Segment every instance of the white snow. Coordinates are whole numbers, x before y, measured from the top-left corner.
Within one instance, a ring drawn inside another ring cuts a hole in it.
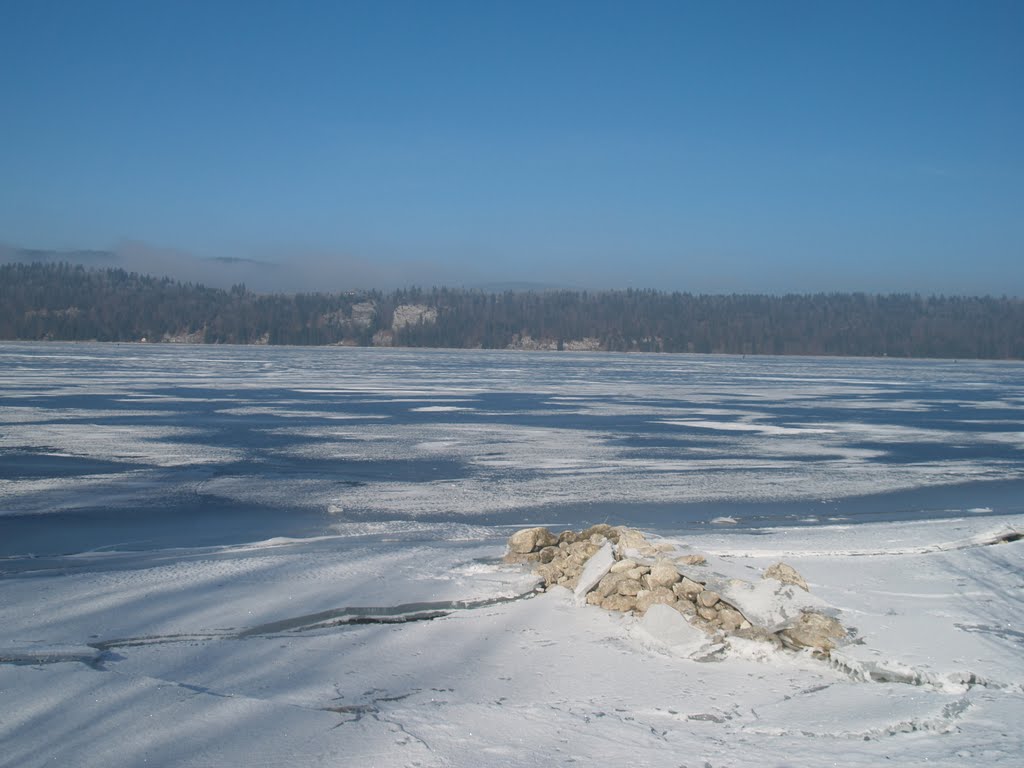
[[[663,424],[712,430],[729,431],[752,432],[764,435],[830,434],[837,430],[831,429],[804,427],[789,427],[745,421],[741,422],[729,422],[709,420],[687,419],[665,419],[658,422]]]
[[[709,573],[758,581],[759,571],[782,556],[811,583],[810,598],[834,611],[857,639],[834,653],[832,662],[735,639],[719,648],[661,605],[640,621],[578,604],[565,589],[507,602],[473,602],[530,593],[532,579],[520,567],[499,565],[499,539],[449,541],[451,530],[427,527],[303,540],[274,539],[248,546],[144,553],[105,553],[49,559],[33,571],[25,561],[2,561],[0,641],[0,766],[147,764],[186,766],[307,764],[460,766],[551,765],[571,760],[588,764],[824,766],[1021,764],[1024,675],[1019,663],[1024,631],[1024,541],[985,545],[1024,525],[1024,518],[970,518],[938,522],[700,534],[675,545],[710,554]],[[370,607],[423,618],[395,624],[347,624],[350,617],[371,615]]]
[[[442,405],[435,405],[431,406],[424,406],[412,408],[409,410],[413,412],[435,413],[450,412],[471,411],[475,410],[474,408],[462,406]]]

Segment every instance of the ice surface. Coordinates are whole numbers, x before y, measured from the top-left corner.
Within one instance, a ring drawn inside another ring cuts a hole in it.
[[[331,349],[188,348],[0,344],[0,383],[7,399],[0,413],[0,452],[77,457],[123,464],[125,472],[90,478],[88,471],[62,473],[57,486],[31,473],[0,472],[0,513],[38,513],[116,504],[128,509],[162,503],[161,497],[194,495],[230,506],[286,504],[307,510],[345,509],[345,515],[374,519],[507,516],[514,510],[619,505],[775,504],[831,501],[976,483],[1014,483],[1024,479],[1021,381],[1024,369],[1016,364],[859,360],[736,359],[710,356],[524,355],[507,352]],[[979,496],[971,506],[1017,512]],[[145,494],[148,478],[161,494]],[[410,477],[409,462],[423,469]]]
[[[220,765],[545,766],[561,764],[680,766],[1022,765],[1024,709],[1024,546],[1020,496],[1024,365],[1011,364],[457,352],[0,344],[0,532],[9,555],[0,560],[0,766]],[[565,589],[537,595],[528,569],[500,564],[507,529],[481,523],[494,511],[517,523],[526,508],[543,524],[571,506],[595,517],[647,503],[700,510],[700,532],[652,531],[677,552],[706,554],[695,574],[724,592],[734,578],[755,584],[747,610],[768,621],[796,598],[836,616],[852,635],[827,661],[751,639],[707,640],[657,606],[642,621],[578,604]],[[193,524],[270,509],[278,526],[226,546],[160,545],[130,552],[119,538],[34,556],[1,526],[30,517],[63,528],[96,511],[132,518],[197,510]],[[924,520],[852,525],[841,499],[909,491],[883,513]],[[757,528],[728,504],[798,502],[801,525]],[[811,587],[786,596],[759,575],[780,558],[797,569]],[[303,513],[317,522],[309,537],[280,526]],[[930,488],[938,518],[914,506]]]
[[[854,633],[857,642],[840,648],[831,663],[746,640],[715,647],[671,609],[656,605],[642,621],[579,605],[563,588],[530,598],[531,578],[518,566],[500,566],[501,539],[449,541],[452,531],[419,527],[299,540],[275,539],[238,547],[64,557],[10,573],[0,581],[5,620],[0,628],[0,766],[144,764],[193,766],[297,763],[450,766],[549,765],[562,762],[672,766],[684,764],[794,766],[917,764],[961,766],[966,762],[1019,766],[1024,740],[1017,726],[1024,714],[1024,675],[1021,671],[1023,541],[988,543],[1024,525],[1021,516],[999,520],[973,517],[927,524],[888,524],[694,535],[676,546],[709,553],[709,570],[724,579],[740,572],[753,581],[767,564],[785,556]]]

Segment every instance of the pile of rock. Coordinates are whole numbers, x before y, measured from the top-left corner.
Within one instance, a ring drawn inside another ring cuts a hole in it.
[[[532,564],[548,590],[560,585],[574,591],[578,599],[607,610],[644,615],[652,605],[661,604],[673,608],[708,634],[728,634],[796,648],[807,647],[826,653],[847,635],[846,630],[835,619],[818,612],[795,610],[795,617],[784,626],[760,626],[749,620],[737,606],[728,601],[709,584],[705,557],[699,554],[669,555],[677,550],[673,545],[652,543],[638,530],[601,524],[578,532],[569,530],[555,534],[543,526],[516,531],[509,539],[506,562]],[[790,566],[779,562],[764,572],[764,578],[808,590],[807,582]],[[737,580],[730,580],[729,585],[736,586]]]

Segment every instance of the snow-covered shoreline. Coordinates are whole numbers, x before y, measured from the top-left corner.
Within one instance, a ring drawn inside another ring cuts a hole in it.
[[[751,642],[733,641],[717,661],[698,662],[647,633],[639,620],[576,603],[565,589],[535,594],[529,570],[499,563],[504,541],[485,529],[416,526],[303,540],[277,540],[246,546],[138,553],[106,552],[47,559],[38,570],[20,568],[0,580],[0,744],[0,765],[310,765],[449,766],[550,765],[570,762],[664,766],[940,764],[1022,765],[1024,738],[1016,727],[1024,715],[1022,580],[1024,541],[991,544],[1003,531],[1024,529],[1024,516],[700,533],[686,539],[685,546],[707,554],[713,572],[753,579],[782,556],[808,580],[812,594],[833,606],[857,638],[824,660]]]

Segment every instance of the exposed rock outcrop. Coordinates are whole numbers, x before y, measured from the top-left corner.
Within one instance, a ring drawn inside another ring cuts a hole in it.
[[[367,328],[371,326],[376,316],[376,304],[372,301],[364,301],[352,305],[351,310],[351,321],[353,325],[362,328]]]
[[[428,325],[437,322],[438,312],[436,308],[421,304],[406,304],[395,307],[392,322],[392,330],[397,331],[405,327],[419,324]]]
[[[753,583],[735,579],[729,580],[704,573],[708,562],[702,554],[692,554],[673,558],[665,554],[677,551],[673,545],[651,542],[639,530],[602,524],[580,531],[566,531],[556,534],[541,526],[517,531],[509,538],[505,562],[532,564],[548,589],[560,584],[574,591],[577,601],[612,611],[644,616],[654,605],[673,609],[691,625],[712,636],[729,635],[768,642],[778,647],[807,648],[826,655],[848,636],[840,622],[824,613],[828,606],[810,594],[806,582],[794,568],[779,562],[765,571],[762,581]]]
[[[557,340],[551,339],[535,339],[528,334],[520,335],[516,334],[506,348],[508,349],[536,351],[555,351],[559,348]]]
[[[204,325],[204,327],[192,332],[182,331],[176,334],[164,333],[162,341],[166,343],[199,344],[204,342],[206,329]]]
[[[564,340],[562,349],[566,351],[599,351],[603,348],[600,339],[593,337],[584,337],[580,339]]]

